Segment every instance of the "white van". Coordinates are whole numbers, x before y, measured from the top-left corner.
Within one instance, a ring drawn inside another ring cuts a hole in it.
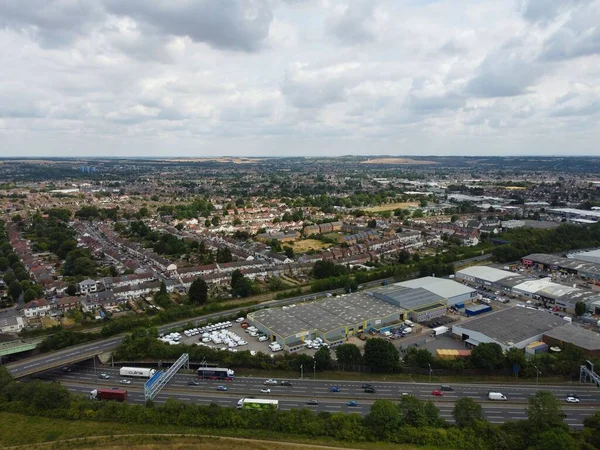
[[[494,400],[505,401],[508,399],[502,393],[496,392],[489,392],[488,395],[488,399],[491,400],[496,401]]]
[[[404,323],[406,326],[410,327],[414,327],[414,323],[413,322],[409,320],[405,320]]]

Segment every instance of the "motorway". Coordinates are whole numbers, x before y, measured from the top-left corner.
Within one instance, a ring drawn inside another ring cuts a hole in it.
[[[279,399],[281,410],[308,408],[318,412],[354,412],[363,415],[368,413],[371,405],[375,399],[399,400],[403,393],[411,394],[422,400],[433,400],[443,419],[451,423],[454,403],[458,398],[469,397],[481,404],[487,419],[493,423],[525,419],[529,397],[539,390],[551,391],[559,399],[566,414],[565,423],[574,428],[582,428],[584,419],[600,408],[600,390],[592,385],[578,385],[574,387],[533,385],[493,385],[453,384],[454,391],[444,393],[443,397],[432,397],[432,390],[441,388],[439,384],[419,383],[370,382],[376,390],[375,394],[364,393],[361,387],[362,382],[351,381],[309,380],[291,379],[293,386],[265,386],[263,378],[244,377],[229,381],[200,381],[200,386],[191,386],[187,383],[197,377],[181,374],[176,376],[156,398],[156,403],[164,403],[169,398],[200,404],[215,404],[234,408],[240,398],[247,397]],[[74,367],[74,372],[67,372],[57,369],[38,375],[41,379],[58,382],[73,392],[88,394],[95,387],[118,387],[128,390],[128,402],[143,403],[143,387],[145,380],[131,379],[131,385],[121,385],[118,369],[103,369],[95,372],[91,369]],[[501,392],[509,399],[505,402],[495,402],[487,400],[487,393],[491,390]],[[568,393],[576,393],[580,399],[580,404],[566,404],[565,399]],[[107,373],[112,377],[108,380],[97,379],[100,372]],[[318,405],[307,405],[306,401],[313,398],[319,401]],[[227,392],[217,391],[218,384],[228,386]],[[349,407],[346,403],[351,400],[357,400],[357,407]],[[329,391],[334,385],[341,389],[337,394]],[[260,393],[266,387],[272,389],[270,394]]]
[[[81,361],[117,348],[123,340],[125,333],[108,339],[95,341],[89,344],[81,345],[7,364],[7,368],[15,378],[31,375],[35,373]],[[236,315],[250,308],[248,307],[242,307],[186,319],[158,327],[159,333],[165,333],[179,329],[187,324],[192,323],[196,326],[202,325],[211,320],[215,320],[225,316]],[[343,291],[342,288],[323,292],[306,294],[288,299],[267,301],[251,307],[255,309],[283,306],[307,301],[311,301],[328,294]],[[365,283],[365,286],[372,286],[381,284],[383,280]]]

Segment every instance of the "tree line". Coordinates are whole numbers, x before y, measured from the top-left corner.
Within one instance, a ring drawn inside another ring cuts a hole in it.
[[[583,433],[570,432],[557,399],[553,394],[541,391],[529,399],[527,419],[498,425],[491,424],[484,417],[480,405],[468,398],[457,400],[453,412],[454,426],[440,417],[439,411],[431,401],[423,401],[413,396],[404,396],[396,402],[388,400],[376,400],[364,418],[356,414],[322,412],[318,413],[305,409],[254,411],[222,407],[215,404],[207,405],[188,404],[170,398],[163,406],[150,402],[146,405],[89,400],[86,396],[72,393],[58,383],[46,383],[36,380],[25,383],[15,382],[5,367],[0,367],[0,410],[32,416],[41,416],[79,421],[84,420],[132,424],[192,426],[204,430],[264,430],[296,437],[311,438],[328,437],[344,443],[383,442],[398,444],[409,444],[431,448],[448,448],[470,450],[592,450],[600,447],[600,411],[585,419]]]
[[[509,242],[493,249],[492,253],[495,260],[504,263],[518,260],[531,253],[558,253],[578,249],[596,247],[600,246],[600,222],[587,227],[569,224],[564,224],[554,229],[539,229],[523,228],[513,229],[498,235],[497,239]]]

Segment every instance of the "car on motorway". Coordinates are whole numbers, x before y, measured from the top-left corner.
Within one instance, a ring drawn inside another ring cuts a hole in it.
[[[281,386],[291,386],[293,385],[291,381],[282,381],[281,384]]]
[[[311,399],[306,402],[307,405],[317,405],[319,404],[318,400],[314,399]]]
[[[578,403],[580,402],[579,398],[571,396],[569,396],[566,398],[566,402],[569,403]]]
[[[127,385],[131,384],[131,381],[126,379],[122,379],[118,382],[121,384],[125,384]]]
[[[70,366],[66,366],[62,368],[62,371],[65,372],[72,372],[73,370]]]
[[[365,388],[364,387],[364,392],[367,393],[376,393],[376,391],[374,387],[370,386]]]
[[[218,387],[217,385],[217,390],[220,391],[227,391],[228,389],[227,387],[223,385],[219,385]]]
[[[272,379],[267,379],[266,381],[265,379],[264,385],[276,385],[279,383],[276,380]]]
[[[406,392],[402,392],[401,395],[402,396],[408,396],[412,394]]]
[[[454,391],[454,387],[453,389],[450,385],[441,385],[441,390],[444,391]]]
[[[100,379],[110,379],[110,375],[105,373],[100,373],[99,376]]]
[[[372,384],[364,383],[366,384],[363,384],[361,385],[361,389],[365,389],[371,387],[373,387]]]
[[[348,402],[347,401],[347,406],[352,407],[356,407],[357,405],[357,401],[353,400]]]
[[[200,384],[201,383],[197,380],[190,380],[188,383],[189,386],[199,386]]]
[[[432,393],[433,396],[442,396],[444,395],[442,391],[438,390],[433,390]]]
[[[332,386],[330,389],[330,392],[340,392],[340,388],[336,386]]]
[[[261,391],[261,393],[271,393],[271,389],[269,388],[262,388]]]

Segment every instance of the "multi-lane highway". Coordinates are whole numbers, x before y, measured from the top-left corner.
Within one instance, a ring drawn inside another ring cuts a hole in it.
[[[445,392],[443,397],[432,396],[432,390],[441,388],[439,384],[417,383],[371,382],[377,393],[365,393],[360,382],[317,380],[292,380],[293,386],[265,386],[263,378],[240,378],[225,382],[203,380],[198,387],[187,384],[197,377],[190,375],[177,375],[156,398],[156,403],[163,403],[169,398],[201,404],[215,403],[221,406],[234,407],[241,397],[270,398],[279,399],[280,409],[309,408],[316,411],[368,413],[371,404],[377,399],[399,400],[404,392],[424,400],[433,400],[438,408],[443,419],[452,422],[452,411],[455,401],[462,397],[472,398],[481,404],[487,419],[493,423],[525,419],[529,397],[539,390],[553,392],[562,403],[566,415],[565,422],[575,428],[581,428],[585,417],[592,415],[600,406],[600,390],[590,385],[579,385],[575,387],[523,385],[476,385],[458,384],[452,385],[453,391]],[[112,377],[108,380],[98,379],[98,373],[90,369],[77,369],[71,373],[55,370],[42,374],[41,379],[56,380],[73,392],[88,394],[94,387],[120,387],[128,390],[130,402],[143,402],[143,387],[145,380],[131,379],[131,385],[121,385],[117,368],[101,370]],[[501,392],[508,398],[508,402],[492,402],[487,399],[487,393],[491,390]],[[568,404],[564,401],[569,393],[576,393],[580,399],[580,404]],[[319,405],[307,405],[308,399],[318,399]],[[357,407],[346,406],[349,400],[357,400]],[[224,392],[216,390],[220,384],[229,388]],[[333,385],[338,386],[341,392],[329,392]],[[260,391],[267,387],[271,389],[269,395]]]
[[[81,361],[112,350],[118,347],[123,340],[124,334],[107,339],[96,341],[92,343],[73,347],[59,351],[41,355],[5,365],[14,377],[18,378],[30,375],[50,369]],[[176,330],[192,322],[195,327],[227,315],[235,315],[249,309],[245,307],[205,315],[179,321],[159,327],[159,333],[165,333]],[[254,308],[263,308],[281,306],[313,300],[319,296],[342,291],[338,289],[315,294],[313,293],[282,300],[271,300],[252,307]],[[374,285],[382,282],[378,281],[366,283],[364,285]]]

